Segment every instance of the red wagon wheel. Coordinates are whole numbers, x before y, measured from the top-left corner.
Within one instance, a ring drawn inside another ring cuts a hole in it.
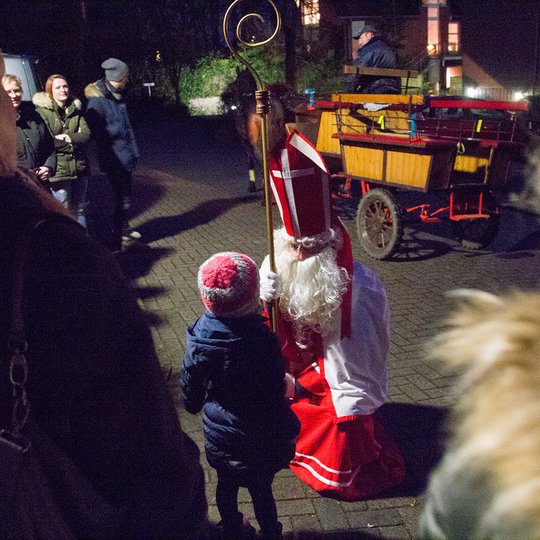
[[[357,212],[357,229],[361,245],[368,255],[376,259],[388,259],[393,255],[399,246],[403,236],[401,210],[393,195],[385,189],[372,189],[361,198]]]

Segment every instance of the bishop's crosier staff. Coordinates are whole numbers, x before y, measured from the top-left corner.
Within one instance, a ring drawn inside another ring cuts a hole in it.
[[[261,117],[261,135],[264,185],[267,229],[267,235],[270,269],[275,273],[275,266],[273,232],[273,225],[267,157],[268,151],[268,138],[267,115],[270,110],[269,92],[265,89],[259,76],[252,66],[233,48],[228,37],[228,25],[231,12],[242,0],[234,0],[226,11],[223,21],[223,35],[228,48],[235,57],[247,68],[254,78],[257,87],[256,96],[256,111]],[[237,41],[248,47],[255,47],[267,44],[274,39],[280,30],[281,22],[280,14],[272,0],[266,0],[271,6],[275,14],[276,26],[272,34],[266,40],[246,42],[241,35],[242,27],[249,19],[255,18],[264,23],[263,15],[255,13],[250,13],[243,16],[238,23],[236,29],[236,35]],[[273,330],[277,332],[277,303],[275,299],[272,303],[271,317]]]

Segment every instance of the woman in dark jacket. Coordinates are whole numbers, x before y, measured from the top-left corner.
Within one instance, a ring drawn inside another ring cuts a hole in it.
[[[257,265],[248,257],[238,253],[220,253],[213,256],[200,267],[198,281],[203,302],[208,311],[188,329],[185,359],[181,377],[186,409],[192,413],[199,412],[204,404],[204,428],[206,456],[210,465],[217,470],[218,478],[216,501],[222,520],[221,526],[227,538],[241,538],[249,527],[242,528],[243,517],[236,506],[239,486],[247,487],[253,500],[254,508],[263,538],[281,538],[281,525],[277,520],[277,513],[271,487],[275,473],[288,465],[294,456],[295,440],[300,428],[299,422],[285,399],[285,375],[279,343],[276,336],[265,323],[265,319],[258,313],[259,293]]]
[[[50,178],[52,191],[57,193],[61,190],[65,190],[65,204],[81,225],[86,226],[85,210],[86,206],[86,196],[90,169],[86,150],[90,137],[90,131],[82,111],[82,105],[79,99],[71,97],[68,83],[65,77],[59,74],[53,74],[47,80],[45,86],[45,92],[39,92],[34,95],[32,100],[54,138],[54,143],[57,160],[56,173]]]
[[[47,182],[56,172],[56,158],[53,139],[43,120],[32,103],[22,101],[22,82],[16,75],[5,74],[2,78],[2,86],[10,98],[16,113],[17,159],[19,166],[32,170],[42,182]]]

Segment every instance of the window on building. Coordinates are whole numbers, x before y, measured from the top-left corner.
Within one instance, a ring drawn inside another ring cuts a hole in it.
[[[296,2],[299,7],[301,11],[302,21],[302,26],[309,26],[318,25],[320,20],[319,0],[296,0]]]
[[[439,17],[439,10],[438,5],[434,7],[428,7],[427,12],[427,40],[428,38],[427,50],[428,54],[433,55],[439,54],[439,47],[440,37],[439,26],[440,22]]]
[[[448,52],[460,52],[460,24],[457,22],[450,22],[448,28]]]

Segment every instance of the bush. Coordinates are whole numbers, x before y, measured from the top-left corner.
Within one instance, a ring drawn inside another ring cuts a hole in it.
[[[197,112],[192,106],[193,100],[218,96],[222,96],[227,93],[237,76],[237,69],[243,71],[244,67],[235,57],[212,53],[199,60],[194,67],[182,67],[180,74],[180,96],[183,103],[195,114],[205,114],[201,111]],[[341,63],[334,60],[332,51],[327,49],[323,43],[311,47],[310,51],[300,53],[297,80],[297,92],[302,93],[306,88],[311,87],[315,89],[317,97],[325,96],[344,88],[344,78],[341,72]],[[273,42],[263,47],[244,47],[239,52],[258,74],[264,86],[274,83],[284,83],[284,58],[283,47],[278,43]]]
[[[237,69],[243,69],[243,65],[235,57],[212,53],[199,60],[194,67],[182,67],[180,74],[180,96],[182,101],[190,110],[191,114],[213,114],[224,111],[213,102],[210,109],[206,109],[205,98],[212,98],[216,96],[222,96],[230,87],[237,77]],[[239,52],[259,75],[264,85],[283,80],[283,55],[277,46],[269,46],[264,49],[246,47]]]
[[[236,76],[236,62],[230,58],[226,58],[217,54],[213,53],[200,59],[194,67],[184,66],[180,72],[180,96],[183,103],[188,105],[192,99],[219,96]]]
[[[331,59],[322,60],[317,62],[304,61],[299,68],[297,76],[297,84],[298,90],[303,92],[307,88],[314,88],[317,100],[331,95],[345,89],[345,79],[341,72],[341,64]]]

